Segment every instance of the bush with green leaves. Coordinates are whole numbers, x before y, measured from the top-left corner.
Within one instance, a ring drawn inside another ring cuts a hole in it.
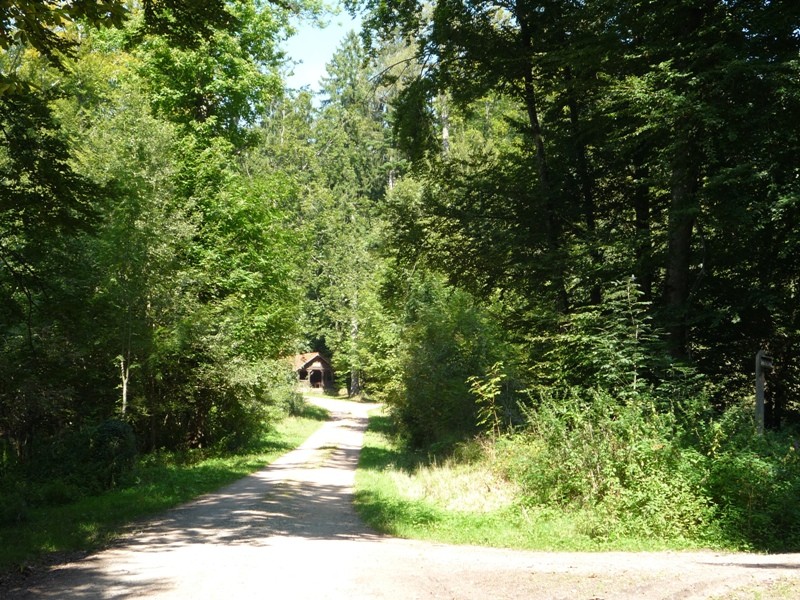
[[[28,517],[29,504],[25,499],[24,494],[10,486],[4,484],[4,488],[0,493],[0,527],[7,525],[11,525],[26,521]]]
[[[718,507],[719,524],[724,537],[739,547],[787,551],[800,549],[800,508],[797,501],[800,496],[800,440],[789,431],[767,431],[762,435],[757,435],[751,406],[739,405],[728,409],[720,419],[710,424],[704,440],[709,462],[706,485],[710,496]]]
[[[418,282],[409,299],[407,307],[407,321],[403,334],[403,346],[400,352],[398,385],[388,387],[392,393],[387,398],[391,411],[414,447],[446,448],[456,442],[479,432],[479,406],[470,390],[469,377],[474,376],[483,377],[493,365],[502,360],[505,349],[493,323],[469,294],[446,285],[439,279],[431,277]]]
[[[129,473],[133,470],[137,453],[136,439],[132,428],[128,422],[112,419],[100,423],[91,433],[90,440],[91,444],[87,469],[91,469],[94,473],[94,480],[104,489],[114,488]]]
[[[542,397],[535,409],[527,410],[528,425],[522,433],[500,440],[498,448],[505,473],[522,487],[525,504],[558,507],[581,514],[584,532],[592,537],[607,537],[637,535],[657,538],[692,537],[712,521],[714,509],[703,488],[704,457],[694,450],[682,447],[679,426],[674,414],[659,412],[652,401],[642,397],[634,401],[622,402],[603,391],[595,390],[589,403],[583,398],[585,390],[556,397]]]
[[[600,304],[578,307],[561,318],[557,331],[533,339],[533,354],[538,358],[531,367],[532,393],[549,395],[554,388],[573,394],[583,389],[588,400],[595,390],[603,390],[621,400],[637,398],[644,394],[656,400],[659,410],[693,410],[691,404],[704,394],[705,381],[689,366],[671,357],[663,340],[667,337],[653,323],[650,304],[642,299],[642,292],[634,279],[609,283],[603,290],[603,299]]]
[[[65,431],[57,436],[41,440],[33,449],[30,462],[25,465],[23,471],[25,479],[47,485],[36,485],[37,492],[29,494],[34,503],[64,503],[83,493],[96,493],[122,485],[134,467],[137,454],[137,443],[132,427],[126,422],[115,419],[109,419],[98,424]]]
[[[296,392],[296,379],[288,363],[273,360],[251,361],[232,361],[225,373],[219,373],[221,379],[217,393],[209,410],[209,421],[206,427],[205,446],[230,451],[242,449],[260,437],[268,426],[285,416],[296,412],[302,405],[302,397]]]
[[[630,537],[690,540],[693,544],[773,551],[797,551],[800,547],[800,509],[795,501],[800,495],[800,442],[788,432],[757,433],[750,406],[734,407],[718,415],[698,411],[691,419],[679,410],[664,410],[657,401],[645,395],[621,400],[600,389],[589,393],[584,389],[542,397],[526,413],[528,423],[522,431],[498,439],[497,454],[502,472],[521,487],[523,504],[566,511],[575,515],[581,532],[597,540]]]
[[[134,403],[131,417],[138,431],[147,431],[148,424],[157,417],[160,422],[155,425],[158,433],[157,444],[152,446],[152,440],[146,440],[145,451],[162,448],[184,450],[190,448],[235,451],[246,447],[260,436],[269,426],[288,414],[298,405],[291,365],[283,361],[266,359],[256,360],[226,357],[214,360],[204,357],[208,362],[196,367],[196,372],[189,378],[172,381],[170,387],[178,396],[171,405],[150,408]]]

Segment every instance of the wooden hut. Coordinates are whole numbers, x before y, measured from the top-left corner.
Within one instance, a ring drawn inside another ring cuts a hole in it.
[[[294,371],[297,373],[299,382],[301,387],[313,389],[325,389],[332,388],[334,383],[333,376],[333,371],[329,360],[317,352],[294,355],[293,361]]]

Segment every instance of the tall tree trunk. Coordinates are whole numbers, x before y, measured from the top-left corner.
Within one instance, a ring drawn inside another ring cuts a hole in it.
[[[361,393],[360,369],[351,356],[351,367],[349,393],[348,394],[350,398],[358,395]],[[359,328],[358,318],[354,315],[351,321],[351,329],[350,333],[352,345],[352,352],[355,356],[357,352],[357,347]]]
[[[645,302],[652,302],[652,292],[654,275],[653,273],[651,219],[649,190],[645,182],[647,175],[646,167],[636,163],[633,167],[634,188],[632,196],[634,212],[635,244],[634,250],[636,262],[636,276]],[[638,156],[633,160],[639,160]]]
[[[128,403],[128,385],[130,373],[130,366],[123,356],[119,356],[120,373],[122,394],[121,402],[122,400],[121,410],[121,414],[123,418],[126,416]]]
[[[441,131],[442,153],[444,157],[448,157],[450,150],[450,141],[449,126],[450,122],[449,115],[449,108],[447,104],[447,98],[445,94],[439,94],[439,101],[441,120]]]
[[[699,208],[697,194],[699,180],[698,167],[695,154],[688,149],[679,147],[672,165],[671,194],[668,221],[668,240],[664,297],[667,314],[671,351],[677,357],[686,357],[688,353],[687,324],[686,319],[688,306],[691,250],[691,238]]]
[[[572,139],[572,149],[577,170],[579,185],[581,192],[583,219],[586,230],[586,240],[590,257],[595,268],[603,263],[603,255],[599,248],[597,237],[596,210],[596,204],[594,194],[594,182],[589,170],[586,146],[582,138],[581,108],[574,87],[574,79],[570,68],[565,68],[565,78],[567,89],[567,105],[569,109],[570,127],[570,132]],[[597,277],[593,276],[590,291],[590,302],[594,305],[600,304],[602,297],[601,288]]]
[[[530,59],[526,59],[523,81],[523,98],[534,148],[540,194],[544,204],[546,216],[548,246],[554,259],[549,266],[550,275],[556,294],[556,311],[563,313],[567,312],[569,305],[561,262],[558,258],[561,252],[561,233],[553,196],[543,132],[539,116],[534,78],[534,68]],[[533,46],[530,30],[524,18],[520,18],[520,32],[524,55],[528,57],[533,56]],[[535,228],[538,224],[531,222],[531,227]],[[532,221],[535,215],[531,214]]]

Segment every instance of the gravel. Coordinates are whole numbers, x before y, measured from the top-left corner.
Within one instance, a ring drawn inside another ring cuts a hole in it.
[[[390,538],[372,531],[362,523],[352,508],[354,473],[367,422],[367,414],[375,405],[328,399],[317,400],[333,417],[301,446],[260,471],[213,494],[206,495],[133,528],[113,546],[101,552],[35,571],[0,588],[2,598],[83,599],[150,598],[178,599],[235,598],[328,599],[384,598],[529,599],[609,600],[614,599],[800,598],[800,554],[766,555],[701,552],[621,553],[547,553],[455,546]]]

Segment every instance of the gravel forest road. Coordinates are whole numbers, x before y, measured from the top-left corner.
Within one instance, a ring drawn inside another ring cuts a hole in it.
[[[708,553],[543,553],[456,546],[395,539],[375,533],[362,524],[352,508],[354,473],[369,412],[375,406],[334,400],[318,400],[333,418],[298,448],[257,473],[142,524],[110,548],[77,561],[52,567],[25,580],[24,584],[2,590],[4,598],[97,600],[136,598],[190,599],[239,598],[317,599],[544,599],[587,600],[747,598],[800,598],[800,555],[761,555]]]

